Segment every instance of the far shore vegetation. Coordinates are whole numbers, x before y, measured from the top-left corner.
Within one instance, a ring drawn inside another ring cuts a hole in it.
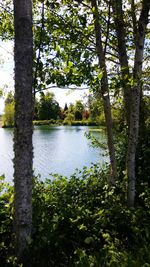
[[[35,99],[35,104],[33,121],[33,125],[37,126],[48,125],[59,125],[82,126],[105,126],[105,121],[102,102],[101,100],[96,98],[91,94],[86,98],[86,102],[81,100],[76,101],[75,103],[70,103],[68,106],[66,102],[63,109],[60,107],[58,102],[55,99],[54,93],[50,92],[45,93],[41,92],[40,97]],[[1,117],[0,122],[0,126],[4,128],[12,128],[14,125],[14,97],[12,92],[10,91],[7,95],[5,100],[5,104],[4,113]],[[113,102],[113,123],[115,124],[120,122],[122,118],[123,114],[122,103]]]

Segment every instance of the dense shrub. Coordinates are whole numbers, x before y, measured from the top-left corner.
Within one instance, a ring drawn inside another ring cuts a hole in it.
[[[150,265],[150,259],[148,251],[150,238],[149,233],[149,211],[147,198],[150,192],[144,193],[147,194],[145,205],[145,208],[138,207],[134,210],[129,210],[126,205],[126,182],[122,182],[122,186],[118,183],[116,188],[110,188],[107,184],[106,175],[102,172],[100,173],[98,168],[94,167],[90,171],[85,169],[81,176],[74,175],[68,180],[63,177],[58,177],[53,181],[48,181],[45,184],[38,182],[35,187],[34,210],[34,224],[33,243],[32,252],[33,266],[37,266],[40,261],[41,266],[143,266],[146,262]],[[41,256],[38,259],[37,254],[43,256],[41,261]],[[39,198],[37,202],[37,195]],[[36,249],[34,246],[36,243]]]
[[[98,266],[123,266],[142,267],[150,266],[150,256],[149,252],[150,246],[150,227],[149,223],[150,217],[150,190],[145,188],[145,184],[141,184],[141,192],[143,188],[143,193],[139,197],[142,202],[142,206],[138,205],[135,209],[128,209],[126,203],[126,180],[124,179],[117,183],[116,187],[110,187],[107,182],[108,175],[107,170],[103,171],[94,165],[90,170],[84,167],[83,172],[79,172],[73,175],[68,179],[64,177],[56,175],[53,180],[47,180],[44,182],[37,178],[34,178],[33,203],[33,231],[32,238],[29,242],[29,249],[28,253],[31,259],[31,266],[41,267],[50,266],[69,266],[83,266],[87,267]],[[1,188],[0,205],[0,230],[1,245],[0,250],[0,256],[2,260],[2,266],[16,266],[15,259],[13,256],[12,233],[12,208],[13,192],[11,187],[4,184]]]
[[[4,182],[4,176],[1,176],[0,179],[0,266],[15,266],[15,257],[13,256],[14,252],[12,241],[13,237],[13,187]]]

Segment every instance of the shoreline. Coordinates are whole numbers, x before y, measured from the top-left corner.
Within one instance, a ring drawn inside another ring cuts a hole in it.
[[[73,122],[66,124],[68,123],[64,123],[59,121],[53,121],[53,122],[50,120],[44,120],[42,121],[33,121],[33,126],[93,126],[102,127],[105,125],[101,124],[101,125],[95,122],[81,121],[71,121]],[[0,123],[0,128],[13,128],[13,126],[3,126],[3,122],[1,120]]]

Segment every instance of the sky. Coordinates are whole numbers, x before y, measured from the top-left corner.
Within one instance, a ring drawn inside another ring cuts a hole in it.
[[[4,95],[0,100],[0,114],[4,113],[3,112],[4,106],[4,98],[9,91],[14,90],[14,69],[13,50],[13,42],[11,41],[0,41],[0,88],[4,88]],[[72,90],[55,88],[50,90],[51,91],[55,94],[55,98],[58,102],[61,107],[63,108],[66,102],[68,104],[73,103],[77,100],[83,99],[84,95],[88,93],[88,90]]]
[[[0,41],[0,88],[4,89],[4,93],[6,93],[10,90],[13,90],[14,86],[13,75],[14,77],[13,71],[14,67],[13,60],[13,47],[11,42],[4,42]],[[4,106],[4,97],[0,98],[0,113],[2,113]]]

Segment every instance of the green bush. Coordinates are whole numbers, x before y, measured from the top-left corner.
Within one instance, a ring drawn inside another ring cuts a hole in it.
[[[146,203],[150,192],[145,193],[144,198],[146,200],[145,207],[139,207],[134,210],[129,210],[126,205],[126,180],[120,185],[118,182],[116,188],[110,188],[107,183],[107,175],[94,166],[89,170],[85,168],[83,172],[74,175],[69,179],[57,175],[53,181],[47,181],[43,183],[37,180],[35,183],[33,209],[34,213],[33,218],[34,221],[32,251],[33,266],[144,266],[145,263],[150,264],[150,259],[148,251],[150,247],[149,243],[150,239],[149,233],[149,217],[150,213]],[[136,253],[138,250],[140,253]]]
[[[14,126],[14,102],[6,104],[5,105],[5,106],[3,118],[3,128],[12,127]]]
[[[4,181],[4,176],[0,176],[0,266],[16,266],[16,262],[14,254],[14,250],[12,242],[13,238],[13,187],[8,184]]]
[[[142,206],[138,205],[135,209],[128,209],[126,203],[126,178],[117,183],[116,187],[109,187],[107,180],[108,176],[107,169],[101,171],[95,164],[90,170],[85,167],[82,172],[79,171],[68,179],[65,177],[54,175],[54,179],[43,182],[38,178],[34,178],[33,183],[33,228],[32,239],[29,245],[29,251],[32,267],[59,266],[102,267],[102,266],[123,267],[133,266],[132,267],[150,266],[150,226],[149,222],[150,216],[150,190],[141,183],[141,192],[143,188],[143,193],[139,197],[142,202]],[[13,245],[11,244],[12,228],[12,206],[13,194],[12,187],[3,185],[1,192],[0,201],[1,207],[0,214],[1,218],[0,223],[0,230],[1,246],[0,255],[2,259],[2,266],[16,266],[15,259],[13,256]],[[13,265],[9,265],[8,261],[13,262]]]

